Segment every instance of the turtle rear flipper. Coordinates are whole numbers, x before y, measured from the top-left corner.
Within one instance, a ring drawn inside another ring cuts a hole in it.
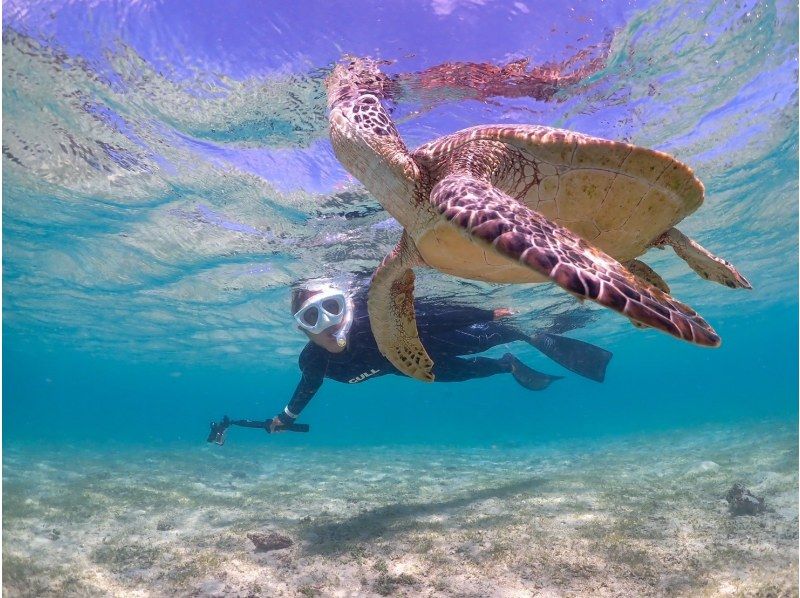
[[[733,288],[742,288],[751,289],[752,287],[745,277],[741,275],[735,267],[725,260],[714,255],[698,243],[675,228],[671,228],[656,241],[655,245],[668,245],[672,246],[676,254],[680,257],[696,272],[703,278]]]
[[[405,230],[398,245],[383,261],[374,273],[370,286],[368,297],[368,309],[371,328],[380,351],[398,370],[411,377],[422,381],[431,382],[435,379],[432,373],[433,362],[420,341],[415,317],[414,298],[414,279],[413,266],[424,264],[412,240]]]
[[[623,264],[629,271],[643,280],[659,289],[665,293],[669,294],[670,288],[660,275],[651,268],[650,266],[639,260],[635,259],[628,261]]]
[[[580,298],[587,298],[612,309],[635,321],[656,328],[687,341],[706,346],[719,346],[720,338],[708,324],[693,310],[660,290],[637,278],[612,257],[591,246],[571,231],[554,223],[496,188],[487,181],[456,173],[447,176],[437,183],[431,192],[430,199],[435,209],[450,223],[460,228],[474,241],[488,245],[487,249],[516,260]]]

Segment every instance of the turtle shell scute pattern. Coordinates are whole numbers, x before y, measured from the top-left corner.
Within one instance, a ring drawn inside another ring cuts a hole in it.
[[[704,187],[688,166],[661,152],[621,142],[592,137],[575,132],[534,125],[488,125],[466,129],[424,145],[414,151],[414,157],[431,170],[456,171],[442,166],[451,164],[453,156],[468,155],[473,152],[486,153],[482,148],[487,144],[505,145],[503,166],[491,177],[479,176],[544,216],[571,230],[621,261],[626,261],[643,254],[656,238],[697,209],[703,201]]]

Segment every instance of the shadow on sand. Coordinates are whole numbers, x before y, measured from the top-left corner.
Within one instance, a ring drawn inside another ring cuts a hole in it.
[[[396,503],[368,510],[344,520],[313,523],[303,527],[300,533],[306,545],[305,553],[312,554],[335,554],[352,550],[354,543],[390,538],[396,534],[416,529],[438,528],[442,523],[421,521],[417,518],[446,513],[451,510],[462,509],[480,501],[491,499],[504,499],[517,494],[528,493],[541,489],[546,484],[545,480],[538,478],[529,478],[498,486],[474,491],[464,496],[447,500],[422,503]]]

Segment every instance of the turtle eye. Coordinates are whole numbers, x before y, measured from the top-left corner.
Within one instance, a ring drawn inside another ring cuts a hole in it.
[[[311,307],[303,313],[301,317],[304,323],[310,326],[315,326],[319,318],[319,311],[317,307]]]
[[[339,315],[341,312],[341,305],[337,300],[333,299],[327,299],[321,303],[324,310],[332,315]]]

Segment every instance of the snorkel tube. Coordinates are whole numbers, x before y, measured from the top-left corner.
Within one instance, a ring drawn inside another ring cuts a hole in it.
[[[338,331],[333,336],[339,347],[344,348],[347,346],[349,332],[352,325],[354,308],[352,300],[348,295],[346,302],[346,306],[344,318]]]

